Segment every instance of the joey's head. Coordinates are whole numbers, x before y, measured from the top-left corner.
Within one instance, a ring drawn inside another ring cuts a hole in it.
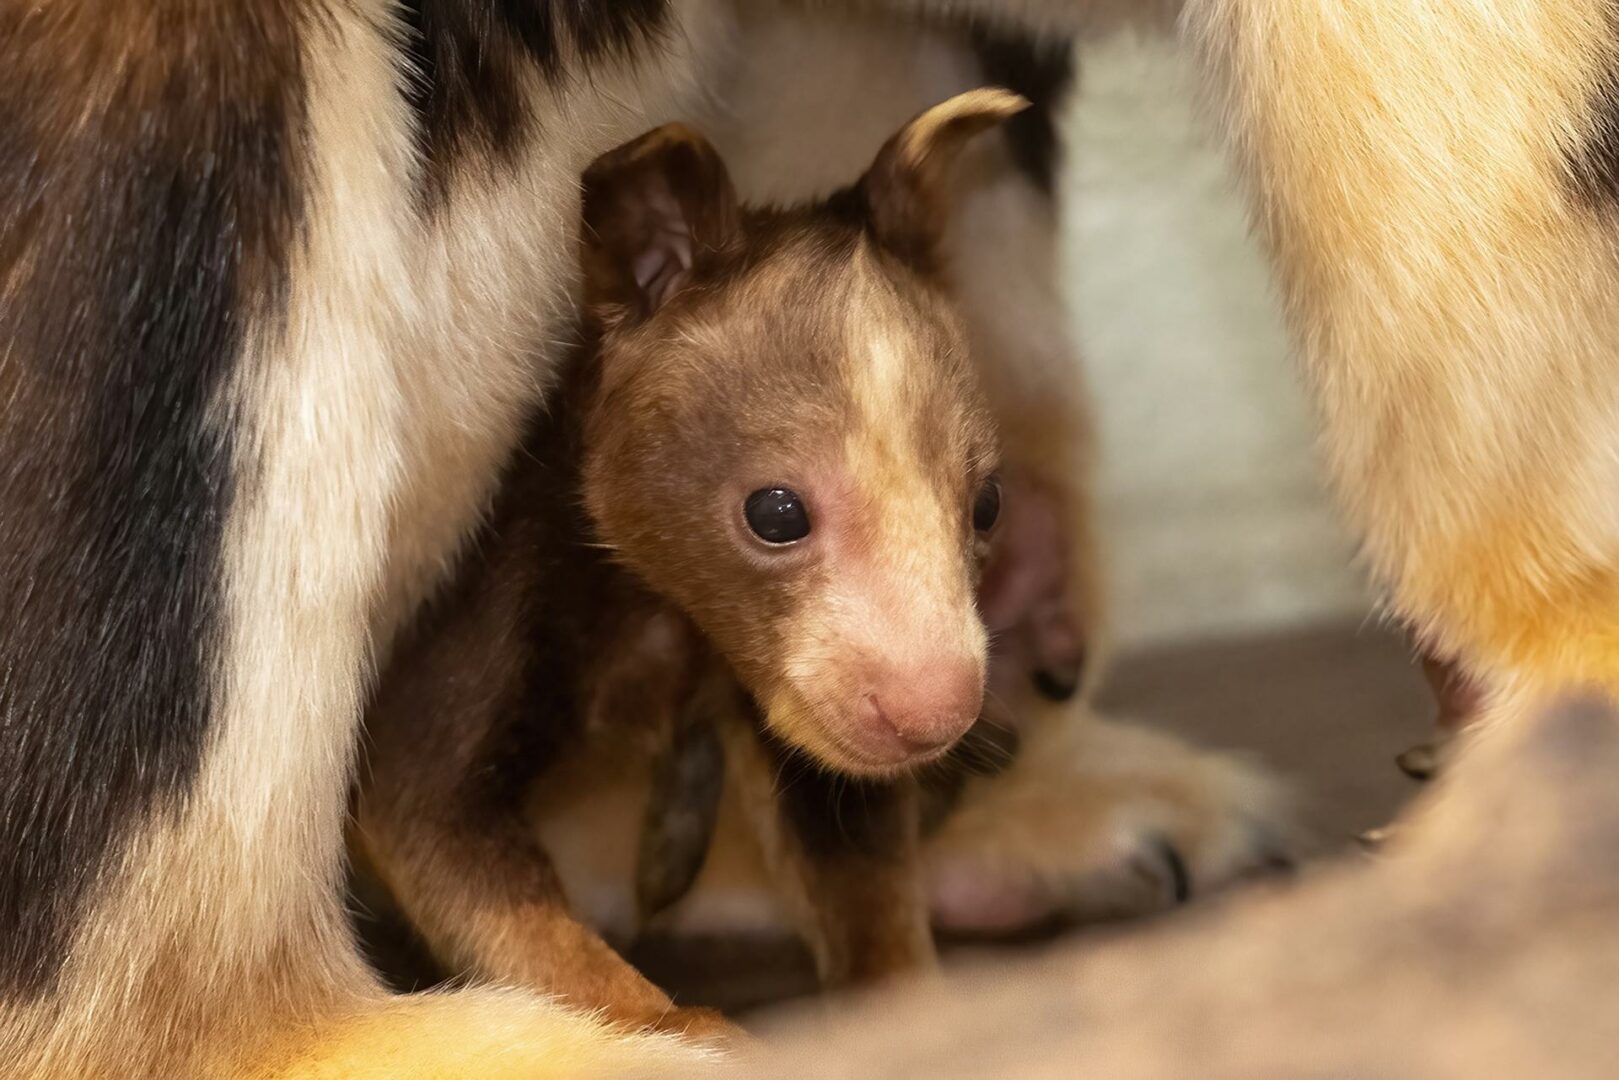
[[[980,559],[999,510],[996,439],[973,377],[963,334],[938,277],[939,245],[954,159],[972,137],[1025,106],[1004,90],[977,90],[921,114],[888,142],[858,184],[822,203],[788,210],[740,208],[718,155],[700,136],[678,125],[659,129],[601,158],[586,174],[584,259],[587,301],[600,371],[587,411],[584,480],[587,506],[601,536],[627,565],[687,613],[734,669],[776,735],[842,772],[879,776],[938,757],[973,724],[982,706],[988,641],[974,601]]]

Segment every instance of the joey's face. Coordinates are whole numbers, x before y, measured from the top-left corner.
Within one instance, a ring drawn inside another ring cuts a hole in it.
[[[726,658],[777,734],[837,770],[879,776],[941,756],[976,720],[982,704],[988,642],[973,597],[986,534],[994,527],[999,499],[992,432],[970,372],[959,326],[936,289],[954,163],[972,139],[1028,105],[1006,90],[984,88],[955,96],[919,114],[885,143],[857,184],[817,206],[778,212],[743,212],[715,148],[688,127],[667,124],[598,159],[584,174],[582,265],[600,367],[585,432],[585,497],[599,533],[625,563],[686,612]]]
[[[626,564],[685,610],[727,659],[777,735],[840,771],[879,776],[938,757],[975,721],[981,708],[988,645],[974,597],[980,557],[999,510],[995,443],[955,320],[936,291],[858,233],[782,225],[768,240],[770,253],[723,280],[693,288],[644,322],[607,331],[601,350],[601,385],[587,430],[586,497],[603,538]]]

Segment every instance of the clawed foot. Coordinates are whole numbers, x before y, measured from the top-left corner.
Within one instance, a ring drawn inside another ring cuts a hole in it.
[[[1236,881],[1292,868],[1297,855],[1297,831],[1282,787],[1261,769],[1228,755],[1198,750],[1168,735],[1088,718],[1033,732],[1012,766],[994,778],[973,782],[955,812],[928,842],[925,853],[934,923],[940,930],[983,935],[1012,934],[1050,921],[1086,921],[1142,915],[1167,909]]]

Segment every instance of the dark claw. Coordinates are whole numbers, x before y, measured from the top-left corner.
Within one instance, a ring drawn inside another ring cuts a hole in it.
[[[1042,668],[1033,673],[1033,683],[1038,692],[1047,699],[1054,702],[1064,702],[1070,700],[1077,693],[1079,686],[1079,674],[1057,673]]]
[[[1176,848],[1166,839],[1160,837],[1154,842],[1154,846],[1169,874],[1175,905],[1184,904],[1190,900],[1192,893],[1192,886],[1190,874],[1183,858]]]
[[[1396,763],[1407,776],[1420,781],[1430,780],[1437,774],[1439,761],[1438,747],[1435,743],[1429,742],[1416,745],[1396,756]]]

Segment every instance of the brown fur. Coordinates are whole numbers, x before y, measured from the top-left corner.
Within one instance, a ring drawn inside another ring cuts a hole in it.
[[[1105,667],[1106,641],[1097,557],[1089,520],[1090,423],[1076,335],[1067,307],[1060,262],[1063,213],[1021,172],[1003,140],[991,134],[965,151],[949,196],[943,268],[969,338],[969,352],[1002,439],[1003,518],[992,540],[979,602],[992,638],[989,697],[1003,708],[998,720],[1048,747],[1036,773],[1023,770],[960,791],[962,811],[979,821],[971,831],[943,829],[927,842],[931,904],[956,928],[976,916],[982,932],[1102,910],[1118,913],[1158,910],[1162,895],[1135,887],[1141,866],[1185,865],[1194,895],[1214,890],[1276,855],[1278,837],[1293,835],[1272,783],[1258,771],[1124,723],[1107,723],[1086,706],[1084,690]],[[757,0],[745,10],[744,69],[730,89],[725,118],[707,126],[731,162],[743,197],[792,201],[832,190],[858,173],[901,121],[927,102],[983,82],[983,68],[942,23],[923,28],[891,12],[831,10]],[[730,871],[701,878],[696,894],[670,920],[687,933],[718,933],[727,917],[758,927],[766,890],[748,891]],[[1138,762],[1144,753],[1157,759],[1151,781],[1131,767],[1122,783],[1115,761]],[[896,66],[891,57],[913,55],[918,62]]]
[[[792,741],[810,744],[831,764],[845,764],[839,748],[826,742],[816,702],[800,701],[788,680],[790,642],[818,619],[814,607],[825,584],[813,569],[801,575],[771,576],[762,568],[705,556],[731,541],[715,524],[703,475],[673,473],[666,460],[707,460],[716,446],[766,447],[782,465],[802,461],[806,444],[839,455],[844,439],[867,444],[874,436],[846,393],[863,358],[801,299],[810,291],[834,309],[874,305],[854,319],[900,318],[894,332],[946,375],[918,381],[904,407],[927,422],[916,436],[939,448],[935,456],[907,459],[945,471],[952,462],[970,462],[979,474],[940,472],[930,483],[958,494],[961,506],[994,460],[986,417],[960,403],[973,401],[961,351],[948,336],[955,328],[936,296],[904,278],[892,279],[852,232],[816,236],[791,216],[760,224],[759,248],[793,253],[734,283],[698,281],[695,290],[721,285],[712,298],[693,291],[703,302],[673,334],[660,328],[624,334],[604,375],[609,422],[591,440],[598,448],[587,465],[586,485],[605,543],[643,567],[650,585],[691,615],[766,708],[768,721]],[[780,351],[783,340],[801,344],[771,382],[727,375],[712,359],[721,348],[746,364]],[[686,508],[672,520],[647,520],[631,500],[610,500],[594,493],[646,490],[659,506]],[[864,527],[849,537],[857,552],[874,556],[885,537]],[[704,386],[702,398],[670,396],[666,389],[687,383]],[[963,550],[960,564],[942,570],[968,582],[969,552]],[[636,373],[633,391],[619,381],[618,372]],[[720,460],[715,466],[733,474],[742,463]],[[612,397],[623,390],[632,400],[620,409]],[[746,313],[778,313],[768,321]],[[786,697],[789,708],[770,707]]]
[[[882,155],[863,186],[823,205],[783,212],[741,212],[719,159],[701,138],[681,127],[662,128],[605,157],[585,173],[585,255],[590,343],[512,468],[475,559],[385,674],[368,727],[374,743],[358,813],[360,849],[409,919],[447,966],[542,989],[630,1024],[712,1028],[712,1018],[675,1008],[579,921],[523,810],[554,766],[589,742],[647,743],[666,757],[703,678],[710,643],[740,684],[724,719],[771,745],[766,757],[736,756],[765,783],[796,768],[763,814],[783,836],[808,906],[819,913],[827,980],[867,979],[932,961],[916,858],[919,811],[914,783],[870,780],[836,805],[814,759],[840,719],[756,716],[748,700],[772,701],[831,570],[796,552],[761,558],[732,536],[737,509],[714,512],[810,453],[830,454],[854,483],[872,483],[868,461],[835,459],[878,446],[879,478],[925,488],[894,493],[925,510],[940,492],[954,521],[950,545],[916,556],[947,560],[943,576],[970,610],[974,544],[968,508],[994,452],[942,298],[917,273],[932,263],[918,248],[923,219],[908,216],[901,251],[888,248],[890,218],[937,189],[947,151],[976,127],[930,128],[941,118],[995,118],[1017,107],[1010,95],[980,92],[928,112]],[[908,369],[879,435],[857,399],[859,349],[865,321]],[[891,538],[858,529],[874,508],[857,503],[848,535],[857,552]]]
[[[705,651],[685,622],[581,542],[589,535],[577,508],[576,424],[541,423],[512,473],[475,561],[435,614],[407,643],[384,678],[369,723],[373,744],[358,813],[358,839],[364,858],[445,966],[544,990],[632,1025],[711,1030],[716,1019],[673,1005],[572,916],[560,883],[524,819],[530,784],[592,731],[611,730],[624,742],[667,739],[700,677]],[[585,399],[579,386],[558,408],[571,414]]]
[[[872,784],[826,775],[780,746],[743,732],[733,734],[727,745],[742,815],[750,822],[754,848],[770,885],[814,959],[816,974],[822,987],[858,986],[931,969],[937,963],[918,866],[919,804],[912,783]],[[743,874],[757,874],[759,867],[748,860]]]

